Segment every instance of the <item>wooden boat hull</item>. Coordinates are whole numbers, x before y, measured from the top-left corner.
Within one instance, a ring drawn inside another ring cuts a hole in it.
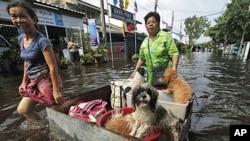
[[[47,115],[49,122],[49,126],[51,133],[51,135],[55,137],[56,138],[63,140],[67,140],[82,141],[80,140],[89,141],[106,140],[110,141],[127,140],[143,140],[132,136],[127,136],[115,133],[106,129],[102,127],[96,126],[95,124],[91,123],[84,122],[78,119],[72,117],[68,115],[69,108],[74,105],[79,101],[87,101],[95,99],[102,99],[108,102],[107,106],[107,110],[108,110],[112,109],[110,100],[111,94],[111,89],[109,85],[105,85],[107,86],[100,86],[100,87],[90,91],[84,92],[83,94],[77,95],[66,100],[65,104],[61,106],[56,105],[49,107],[46,108]],[[186,122],[185,127],[182,134],[180,138],[180,141],[184,141],[186,137],[188,129],[190,125],[191,121],[191,114],[192,104],[190,104],[187,110],[187,113],[185,121]]]

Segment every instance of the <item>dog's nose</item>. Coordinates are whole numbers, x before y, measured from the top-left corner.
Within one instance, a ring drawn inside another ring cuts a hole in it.
[[[142,95],[142,98],[145,99],[146,97],[146,95]]]

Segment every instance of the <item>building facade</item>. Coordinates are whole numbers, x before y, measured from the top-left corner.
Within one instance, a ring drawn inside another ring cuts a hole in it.
[[[60,54],[60,58],[63,55],[62,50],[66,48],[69,37],[74,36],[77,42],[83,47],[85,43],[84,38],[84,33],[88,33],[88,19],[95,19],[97,31],[101,41],[99,42],[104,42],[103,36],[103,32],[101,24],[102,23],[101,14],[101,10],[100,8],[80,0],[25,0],[29,2],[34,9],[38,17],[38,30],[44,34],[51,42],[55,51]],[[0,34],[5,37],[8,41],[12,38],[18,36],[20,33],[12,24],[9,16],[6,10],[9,0],[0,0]],[[109,38],[112,38],[112,42],[117,42],[112,46],[118,50],[119,52],[121,47],[126,49],[127,44],[123,41],[128,41],[123,36],[121,32],[121,27],[116,26],[109,23],[106,28],[108,32],[111,32],[111,34],[107,33],[106,34],[107,41],[109,42]],[[126,58],[130,58],[131,54],[129,57],[125,54],[123,54],[122,58]],[[104,10],[104,14],[108,15],[107,14],[107,10]],[[110,42],[106,46],[110,47]],[[79,53],[83,55],[83,50]],[[116,54],[115,51],[111,53]]]

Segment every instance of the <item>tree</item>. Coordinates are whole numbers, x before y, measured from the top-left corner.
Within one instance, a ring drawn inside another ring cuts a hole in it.
[[[216,25],[212,27],[211,27],[207,30],[205,36],[209,36],[213,39],[218,43],[223,43],[227,44],[236,43],[240,43],[241,38],[244,37],[244,39],[243,38],[244,41],[249,40],[250,36],[250,32],[245,32],[245,36],[243,36],[243,31],[249,31],[250,29],[250,23],[248,22],[250,18],[250,10],[249,12],[250,1],[248,0],[232,0],[232,2],[231,3],[227,5],[227,9],[223,14],[222,16],[215,20],[216,21]]]
[[[218,44],[222,43],[226,43],[226,42],[228,38],[227,39],[228,30],[226,30],[225,24],[219,20],[217,20],[222,18],[224,17],[220,17],[216,20],[214,21],[218,24],[214,25],[216,26],[210,27],[205,31],[204,36],[208,36],[212,38],[212,43],[215,47],[216,44],[220,45]]]
[[[190,17],[185,20],[184,25],[185,23],[185,27],[184,31],[186,32],[186,36],[187,34],[189,38],[189,44],[193,45],[195,40],[196,40],[204,33],[205,29],[209,27],[210,26],[210,22],[208,20],[205,16],[198,17],[195,15],[192,17]]]

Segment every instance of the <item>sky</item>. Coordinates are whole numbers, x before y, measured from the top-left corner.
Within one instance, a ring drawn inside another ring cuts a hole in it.
[[[170,27],[173,18],[173,32],[180,33],[180,31],[184,34],[185,34],[184,29],[185,27],[184,22],[186,18],[191,17],[195,15],[198,17],[202,16],[206,16],[211,23],[211,26],[217,24],[213,21],[217,18],[222,15],[222,14],[226,9],[227,4],[231,1],[229,0],[158,0],[156,8],[156,11],[160,14],[161,18],[161,24],[161,28],[163,28],[167,25],[163,24],[162,25],[162,21],[163,21],[167,22]],[[135,13],[136,20],[142,22],[142,24],[137,25],[137,31],[139,32],[143,32],[147,33],[145,27],[144,20],[144,16],[149,12],[154,11],[155,7],[156,0],[136,0],[138,10],[136,14]],[[130,4],[126,10],[132,13],[134,13],[134,0],[130,0]],[[114,19],[110,18],[110,23],[120,26],[122,25],[122,22]],[[201,42],[205,42],[211,39],[206,37],[202,37],[196,41],[197,43]],[[107,9],[107,3],[113,5],[113,0],[103,0],[104,2],[104,8]],[[102,0],[92,0],[91,3],[92,4],[98,7],[100,7],[100,1]],[[90,3],[90,0],[81,0],[89,3]],[[117,7],[119,7],[119,0],[118,1]]]

